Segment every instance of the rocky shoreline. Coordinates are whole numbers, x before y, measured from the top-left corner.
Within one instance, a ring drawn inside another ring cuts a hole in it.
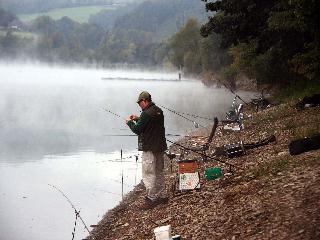
[[[192,152],[185,152],[185,158],[199,160],[199,166],[201,190],[182,194],[173,190],[172,186],[176,183],[177,165],[175,161],[171,164],[167,158],[166,181],[169,193],[169,203],[149,210],[140,210],[144,197],[144,190],[142,185],[136,186],[134,190],[128,194],[120,204],[106,213],[102,220],[94,227],[87,239],[154,239],[154,227],[165,225],[171,225],[173,235],[178,234],[184,239],[320,239],[320,150],[311,151],[295,156],[291,156],[288,151],[288,145],[291,140],[308,136],[320,132],[320,108],[310,108],[300,111],[296,110],[293,103],[286,103],[257,112],[252,111],[249,106],[245,106],[245,116],[252,116],[244,121],[244,130],[237,132],[227,132],[218,130],[206,152],[207,156],[214,156],[216,148],[231,143],[242,141],[246,143],[255,142],[272,135],[276,135],[276,141],[260,147],[248,150],[245,155],[230,159],[225,156],[215,157],[218,161],[201,161],[199,154]],[[184,146],[199,146],[205,143],[212,127],[208,127],[183,138],[177,142]],[[216,180],[208,181],[203,176],[204,170],[211,167],[220,167],[225,174]],[[170,152],[179,153],[179,146],[173,144],[170,148]],[[230,170],[229,166],[220,162],[226,162],[235,166]]]

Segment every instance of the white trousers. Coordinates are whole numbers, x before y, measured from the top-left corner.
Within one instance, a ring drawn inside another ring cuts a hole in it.
[[[156,153],[149,151],[144,151],[142,154],[142,177],[145,187],[146,187],[147,195],[150,200],[154,200],[158,198],[166,197],[165,183],[164,176],[164,153],[162,152]]]

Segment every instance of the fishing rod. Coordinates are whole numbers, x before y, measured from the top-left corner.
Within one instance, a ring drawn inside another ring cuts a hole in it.
[[[190,119],[185,117],[186,116],[181,115],[180,113],[170,109],[160,105],[159,106],[164,108],[171,112],[172,112],[184,118],[189,121],[190,121],[194,124],[195,128],[198,128],[199,126],[204,128],[206,127]],[[112,114],[113,115],[126,121],[127,119],[109,110],[110,109],[103,108],[103,110],[107,112]]]
[[[109,113],[110,113],[115,116],[124,120],[126,120],[126,118],[124,118],[124,117],[117,114],[113,112],[108,109],[104,108],[102,108],[103,110]]]
[[[108,160],[104,160],[100,162],[113,162],[120,163],[121,161],[121,159],[112,159]],[[131,157],[122,158],[125,159],[133,158],[135,157],[136,163],[141,163],[140,161],[138,162],[138,156],[130,156]],[[133,161],[123,161],[121,162],[128,163],[133,163]]]
[[[229,87],[224,83],[221,82],[219,83],[223,83],[221,84],[225,86],[224,87],[230,91],[232,93],[244,103],[247,104],[247,102],[245,101],[237,94]]]
[[[106,134],[102,136],[114,136],[119,137],[134,136],[139,136],[135,134]],[[165,136],[172,136],[177,137],[182,135],[178,134],[172,134],[168,133],[170,134],[165,134]]]
[[[173,142],[169,140],[165,140],[173,144],[183,148],[187,150],[189,150],[202,156],[203,156],[203,153],[198,151],[198,150],[187,147],[182,145],[178,143]],[[205,156],[212,160],[214,160],[221,163],[228,165],[231,169],[231,167],[242,169],[242,168],[229,163],[221,160],[220,159],[216,159],[210,156]]]
[[[130,130],[127,128],[110,128],[113,130],[126,131]]]
[[[134,134],[106,134],[102,136],[120,136],[118,137],[123,136],[138,136]],[[103,109],[103,110],[109,113],[110,113],[115,116],[122,119],[127,120],[127,119],[123,117],[118,114],[115,113],[108,109],[104,108]],[[179,134],[173,134],[170,133],[166,134],[166,136],[182,136]],[[199,126],[203,127],[205,127],[189,119],[188,120],[193,122],[194,123],[196,128]],[[182,117],[186,118],[183,116],[182,116]],[[172,109],[171,111],[173,111]]]
[[[178,113],[189,116],[196,118],[205,119],[203,120],[213,121],[214,119],[207,117],[200,116],[195,114],[192,114],[181,112]]]
[[[123,160],[130,159],[134,159],[135,161],[135,163],[141,163],[141,161],[138,161],[140,156],[142,156],[138,154],[134,154],[132,155],[120,158],[109,159],[98,161],[96,161],[96,163],[107,162],[115,162],[120,163],[122,159],[122,162],[127,163],[133,163],[133,161],[125,161]]]
[[[195,128],[198,128],[199,126],[204,128],[206,127],[202,125],[193,120],[190,119],[184,116],[178,112],[174,110],[168,108],[161,105],[158,105],[161,107],[181,117],[187,120],[188,121],[192,122],[194,124]]]
[[[68,201],[71,206],[75,211],[78,216],[82,222],[85,228],[88,232],[90,235],[90,231],[84,221],[80,215],[80,210],[79,212],[71,201],[62,190],[61,190],[55,186],[50,184],[47,184],[51,187],[55,189],[61,193],[64,198]]]
[[[198,118],[206,120],[213,121],[214,119],[206,117],[201,116],[194,114],[190,114],[188,113],[175,111],[175,112],[180,114],[185,115],[196,118]],[[164,109],[164,106],[160,106],[163,107]],[[167,107],[166,109],[168,109]]]
[[[122,160],[116,159],[114,160],[105,160],[100,162],[110,162],[121,163],[121,161]],[[134,163],[131,161],[122,161],[122,162],[127,163]],[[143,163],[139,161],[140,162],[136,161],[136,163]]]

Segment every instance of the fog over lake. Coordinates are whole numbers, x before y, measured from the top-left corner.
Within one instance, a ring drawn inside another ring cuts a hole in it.
[[[56,190],[47,184],[55,185],[68,196],[75,206],[81,210],[80,214],[87,225],[96,224],[107,210],[117,205],[121,198],[121,177],[122,171],[124,176],[124,193],[130,191],[141,179],[141,164],[130,156],[139,155],[136,136],[109,136],[113,135],[132,135],[124,120],[105,111],[104,108],[124,117],[134,113],[140,115],[140,110],[136,101],[139,93],[145,90],[150,92],[155,103],[177,111],[212,118],[216,115],[220,120],[232,104],[233,96],[228,90],[208,87],[193,79],[177,81],[178,74],[127,70],[108,70],[84,69],[72,67],[50,67],[45,65],[17,64],[2,64],[0,66],[0,210],[0,225],[1,239],[19,240],[32,239],[52,240],[57,239],[70,239],[76,215],[65,198]],[[183,135],[195,129],[192,123],[164,109],[166,133]],[[78,220],[75,239],[82,239],[88,234],[79,220]],[[212,126],[212,122],[198,118],[194,120],[203,125]],[[238,92],[240,96],[247,99],[252,95],[246,92]],[[125,162],[120,163],[120,149],[123,150]],[[180,137],[167,136],[172,142]]]

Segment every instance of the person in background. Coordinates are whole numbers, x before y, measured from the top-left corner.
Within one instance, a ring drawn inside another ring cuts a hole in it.
[[[159,204],[163,204],[168,202],[168,199],[165,186],[164,173],[164,152],[167,148],[165,136],[164,117],[163,112],[152,100],[151,96],[148,92],[144,91],[139,94],[137,102],[142,110],[141,116],[130,115],[126,121],[126,123],[134,133],[138,135],[138,150],[143,151],[142,156],[142,179],[146,189],[147,195],[145,198],[145,204],[144,208],[151,208]]]

